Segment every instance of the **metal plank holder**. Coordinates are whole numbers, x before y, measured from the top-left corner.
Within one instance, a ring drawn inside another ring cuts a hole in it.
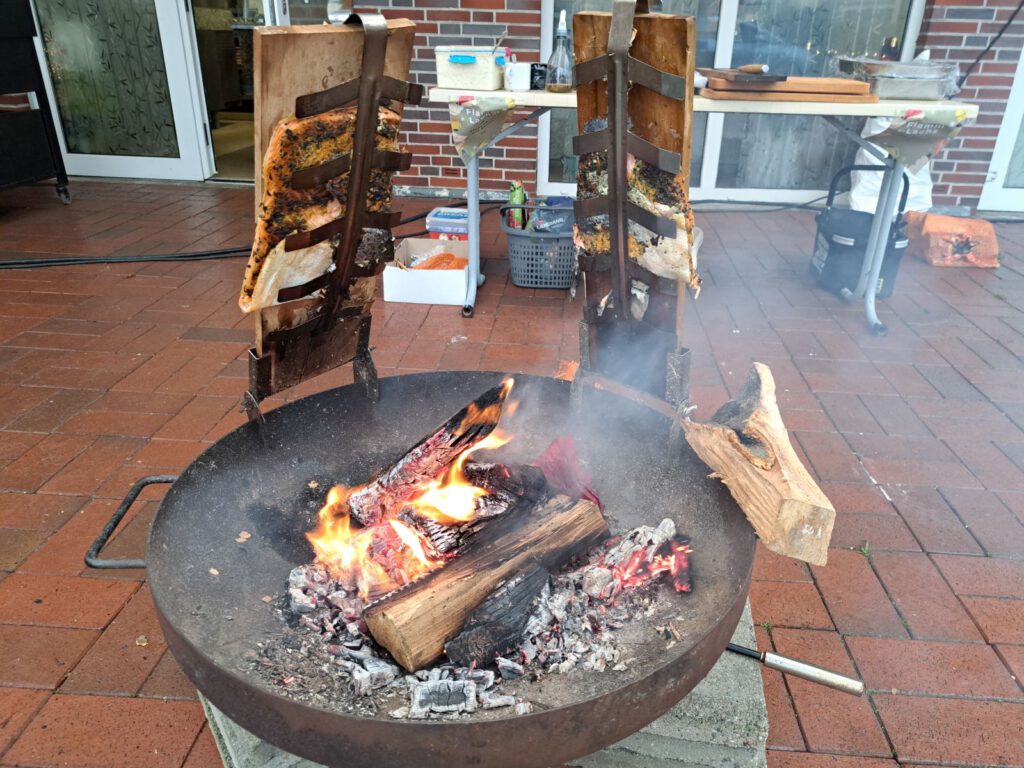
[[[637,337],[658,338],[660,348],[666,348],[664,380],[651,384],[635,377],[625,383],[651,390],[663,387],[666,400],[680,406],[688,400],[689,350],[679,347],[680,339],[674,337],[670,344],[664,337],[666,332],[632,316],[630,309],[631,280],[638,279],[652,287],[661,286],[674,294],[676,286],[629,259],[628,234],[630,220],[659,236],[673,238],[678,234],[674,221],[646,211],[628,199],[627,157],[631,154],[663,172],[675,175],[681,170],[681,155],[652,144],[631,131],[628,124],[628,94],[630,82],[678,102],[686,99],[688,79],[662,71],[630,55],[637,0],[615,0],[613,7],[606,54],[578,63],[575,70],[577,86],[606,79],[608,127],[573,137],[573,152],[580,156],[604,151],[607,159],[607,194],[574,201],[576,222],[602,215],[608,215],[610,238],[609,258],[585,253],[580,260],[584,279],[590,270],[611,271],[612,290],[596,307],[586,306],[580,329],[581,361],[580,375],[584,377],[598,373],[620,378],[632,367],[627,361],[634,351],[649,344]],[[607,338],[600,346],[618,346],[621,351],[608,356],[618,359],[617,371],[598,362],[599,334]],[[641,2],[640,11],[660,12],[660,3]],[[660,369],[660,359],[647,360]]]

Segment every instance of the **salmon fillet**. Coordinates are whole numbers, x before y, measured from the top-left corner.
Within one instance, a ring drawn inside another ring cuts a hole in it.
[[[244,312],[256,309],[252,301],[257,282],[264,271],[274,269],[274,263],[279,261],[282,269],[294,269],[308,250],[311,259],[320,263],[325,243],[284,256],[283,239],[294,233],[310,231],[345,215],[349,173],[345,172],[313,188],[297,190],[291,188],[292,174],[298,170],[319,165],[351,153],[356,120],[356,108],[344,108],[305,118],[288,118],[278,123],[270,140],[263,164],[264,191],[256,224],[254,242],[244,278],[239,303]],[[368,211],[389,211],[391,202],[391,172],[378,169],[371,169],[366,205]],[[383,107],[379,109],[375,148],[398,151],[397,135],[401,116]],[[276,282],[282,287],[299,283],[277,276]]]

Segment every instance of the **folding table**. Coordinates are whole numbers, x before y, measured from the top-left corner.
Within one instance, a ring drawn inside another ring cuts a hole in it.
[[[875,103],[838,103],[823,101],[792,102],[733,99],[710,99],[696,95],[693,104],[694,112],[706,112],[818,116],[881,161],[885,168],[858,284],[853,291],[844,291],[843,297],[851,301],[863,298],[868,323],[875,333],[884,334],[886,329],[878,317],[875,304],[875,291],[898,202],[902,177],[905,167],[899,156],[882,150],[839,121],[841,117],[885,117],[900,121],[928,123],[946,126],[951,134],[959,126],[978,117],[978,105],[954,101],[881,100]],[[456,103],[467,96],[512,98],[518,108],[532,109],[529,114],[501,131],[487,146],[492,146],[553,108],[576,108],[576,93],[555,94],[542,91],[511,92],[505,91],[469,91],[434,88],[429,91],[429,101],[439,103]],[[474,155],[467,165],[467,186],[469,222],[470,279],[462,315],[472,317],[477,289],[485,281],[479,266],[480,252],[479,158]]]

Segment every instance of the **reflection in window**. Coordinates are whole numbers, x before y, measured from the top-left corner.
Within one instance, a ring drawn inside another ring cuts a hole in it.
[[[830,0],[740,0],[731,65],[766,63],[772,72],[796,76],[834,75],[832,60],[835,55],[877,55],[887,40],[903,35],[911,0],[873,0],[861,3],[841,3]],[[748,188],[825,189],[836,170],[850,163],[857,148],[822,121],[813,117],[729,114],[725,118],[718,177],[718,187]]]

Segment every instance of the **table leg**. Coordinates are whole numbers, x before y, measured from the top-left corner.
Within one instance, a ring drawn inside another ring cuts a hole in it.
[[[476,297],[478,286],[483,283],[480,267],[480,237],[479,164],[478,156],[474,155],[469,160],[467,164],[467,191],[469,259],[468,268],[469,272],[466,297],[462,312],[462,317],[473,317]]]
[[[848,301],[859,299],[866,294],[874,257],[877,252],[885,219],[884,212],[893,181],[893,176],[891,172],[893,160],[885,160],[886,171],[884,171],[875,212],[873,216],[863,259],[861,272],[856,286],[853,291],[845,288],[841,290],[841,296]]]
[[[877,284],[890,240],[890,235],[900,196],[904,166],[897,160],[893,159],[885,172],[888,184],[884,201],[880,197],[879,208],[876,212],[876,218],[881,217],[878,240],[871,255],[871,266],[865,296],[865,311],[872,330],[876,335],[885,335],[887,328],[878,318],[875,305]]]

